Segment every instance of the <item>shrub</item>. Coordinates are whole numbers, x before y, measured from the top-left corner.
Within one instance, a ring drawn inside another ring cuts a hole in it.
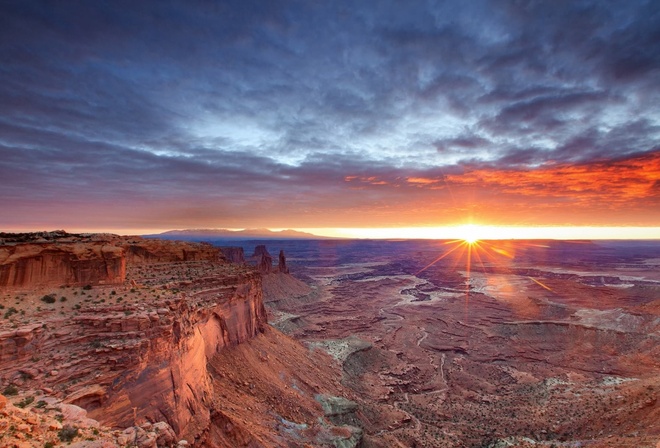
[[[67,301],[67,298],[63,296],[60,298],[60,302],[64,302]]]
[[[58,433],[58,438],[63,442],[71,442],[77,435],[78,437],[78,428],[73,427],[69,425],[65,425]]]
[[[33,396],[30,396],[26,397],[15,405],[20,408],[24,408],[29,405],[34,401],[34,397]]]
[[[15,385],[11,384],[10,383],[3,391],[3,395],[8,396],[18,395],[18,389]]]
[[[86,290],[91,290],[92,288],[92,286],[88,284],[89,285],[86,285],[81,289]]]
[[[42,301],[45,303],[51,304],[56,302],[56,298],[52,295],[45,295],[41,298],[41,302]]]

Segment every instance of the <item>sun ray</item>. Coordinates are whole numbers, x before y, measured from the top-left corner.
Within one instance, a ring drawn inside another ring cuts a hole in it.
[[[455,251],[460,248],[461,248],[461,244],[459,244],[447,252],[438,257],[430,263],[416,273],[415,275],[419,275],[421,273],[425,271],[429,268]],[[449,242],[445,244],[449,244],[452,242]]]
[[[543,288],[551,292],[555,292],[552,289],[540,281],[530,276],[528,276],[529,279]]]

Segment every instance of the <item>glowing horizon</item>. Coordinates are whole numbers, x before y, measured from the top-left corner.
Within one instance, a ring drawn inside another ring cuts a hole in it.
[[[647,240],[660,239],[660,227],[632,227],[568,226],[502,226],[471,224],[464,224],[452,226],[421,227],[379,228],[313,228],[295,229],[315,234],[320,236],[375,239],[428,239],[449,240],[456,239],[471,242],[484,240],[529,239],[580,240]]]
[[[444,240],[463,240],[469,242],[493,240],[518,240],[541,239],[566,240],[653,240],[660,239],[660,227],[570,226],[502,226],[475,224],[461,224],[450,226],[387,227],[337,228],[260,227],[273,231],[292,230],[304,232],[323,237],[354,239],[421,239]],[[147,228],[63,228],[69,233],[110,233],[122,235],[138,235],[157,234],[175,229],[171,227]],[[48,229],[32,227],[28,228],[0,229],[0,231],[13,233],[50,231],[62,228],[56,226]],[[223,228],[235,231],[250,229],[255,227]],[[222,227],[188,227],[203,229],[219,229]]]

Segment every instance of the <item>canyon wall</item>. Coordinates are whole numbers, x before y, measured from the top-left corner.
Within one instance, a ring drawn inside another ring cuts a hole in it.
[[[41,315],[43,321],[0,332],[0,377],[48,388],[61,392],[68,402],[86,408],[92,418],[111,426],[124,427],[133,425],[135,417],[152,421],[166,420],[178,434],[192,438],[209,424],[210,376],[206,366],[212,356],[224,348],[241,343],[263,332],[266,318],[261,289],[261,276],[253,271],[246,270],[235,274],[203,279],[203,290],[195,291],[199,285],[188,285],[189,292],[159,302],[84,308],[71,316]]]
[[[26,243],[13,243],[4,239],[0,248],[0,287],[29,288],[46,286],[122,284],[126,277],[126,264],[143,264],[200,261],[220,262],[226,260],[220,250],[208,244],[144,239],[139,237],[120,237],[115,235],[103,234],[76,238],[64,233],[46,233],[47,237]]]
[[[43,241],[0,245],[0,287],[5,287],[1,300],[6,317],[0,324],[0,383],[18,385],[22,388],[47,389],[67,402],[87,409],[89,416],[109,426],[126,427],[141,421],[167,421],[179,436],[192,440],[209,425],[212,394],[211,374],[206,370],[209,360],[219,351],[246,341],[263,332],[267,321],[262,294],[261,274],[250,267],[228,264],[219,249],[206,244],[152,240],[135,237],[104,237],[102,242],[95,236],[82,241]]]
[[[293,285],[307,293],[310,289],[287,274],[286,259],[280,251],[278,270],[272,270],[272,258],[263,246],[258,256],[261,266],[248,266],[242,249],[228,250],[226,255],[209,245],[101,235],[70,235],[60,231],[37,235],[20,235],[21,242],[0,233],[0,247],[8,254],[0,262],[7,272],[18,272],[21,260],[31,266],[31,271],[45,274],[7,275],[0,291],[0,309],[5,318],[0,320],[0,390],[11,392],[15,406],[28,406],[25,415],[48,414],[58,422],[69,422],[82,431],[79,435],[99,446],[123,446],[135,440],[141,448],[171,446],[174,440],[185,439],[191,446],[216,447],[236,446],[265,447],[305,446],[354,448],[360,444],[362,430],[348,425],[337,426],[324,411],[316,396],[345,396],[336,371],[327,368],[333,361],[325,354],[311,351],[268,326],[263,294],[265,282],[268,291],[289,296]],[[21,440],[27,432],[41,445],[57,436],[57,424],[25,420],[17,417],[16,427],[28,428],[5,439],[0,430],[0,446],[9,440]],[[98,276],[70,277],[78,259],[93,261],[88,270],[100,269]],[[116,255],[121,267],[112,277],[99,264],[105,253]],[[71,423],[61,415],[67,409],[76,409],[85,419]],[[49,251],[57,252],[61,259],[50,258]],[[168,442],[152,443],[168,434]],[[102,426],[96,431],[91,430],[90,422]],[[168,428],[167,434],[153,428]]]
[[[217,248],[207,243],[199,243],[176,241],[145,239],[141,238],[129,238],[116,243],[124,249],[126,255],[127,263],[132,264],[144,264],[199,261],[207,261],[216,262],[225,260],[223,253]]]
[[[226,259],[228,261],[232,263],[242,264],[247,262],[246,261],[243,247],[233,246],[224,246],[220,248]]]
[[[119,284],[123,282],[126,274],[126,260],[123,249],[115,245],[104,242],[91,242],[86,244],[74,243],[51,244],[53,243],[0,246],[0,287],[28,287],[65,284],[70,285],[103,284]]]

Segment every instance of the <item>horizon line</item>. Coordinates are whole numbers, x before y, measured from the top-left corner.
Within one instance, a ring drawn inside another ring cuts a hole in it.
[[[226,230],[231,231],[254,230],[268,230],[274,232],[285,230],[293,230],[324,238],[347,239],[372,239],[441,240],[463,239],[494,240],[595,240],[660,240],[660,226],[501,226],[469,223],[465,224],[442,226],[369,227],[300,227],[296,228],[278,227],[251,227],[237,228],[196,226],[183,229],[145,228],[111,228],[105,229],[77,228],[65,230],[70,233],[110,233],[128,236],[155,235],[174,230]],[[56,230],[9,229],[11,230],[0,230],[0,232],[15,233],[26,233]]]

